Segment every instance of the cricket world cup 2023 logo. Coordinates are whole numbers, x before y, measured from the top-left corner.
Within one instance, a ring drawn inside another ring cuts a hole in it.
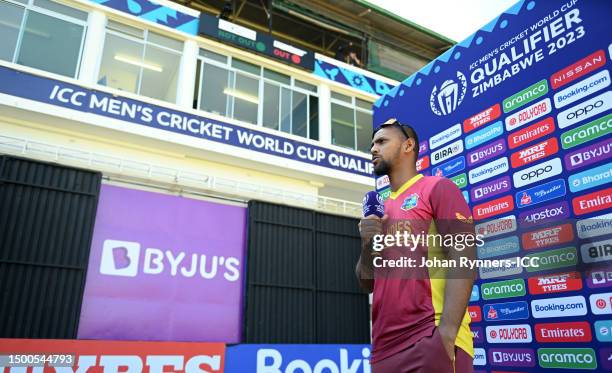
[[[430,106],[434,114],[439,116],[448,115],[455,111],[462,102],[467,90],[467,81],[465,75],[458,71],[457,74],[456,79],[445,80],[439,89],[435,85],[430,96]]]

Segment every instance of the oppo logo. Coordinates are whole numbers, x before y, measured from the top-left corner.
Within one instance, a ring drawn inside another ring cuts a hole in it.
[[[550,164],[548,166],[531,171],[529,173],[521,175],[521,180],[530,180],[543,174],[549,172],[551,172],[553,168]]]
[[[576,118],[578,118],[583,115],[588,115],[588,113],[594,109],[601,107],[604,103],[603,100],[598,100],[593,104],[585,105],[587,106],[578,109],[578,110],[571,112],[566,115],[566,119],[570,120]]]
[[[608,110],[612,107],[612,92],[608,91],[600,95],[560,113],[557,117],[559,128],[565,128],[573,125],[581,121],[595,116]]]
[[[519,188],[531,184],[537,181],[541,181],[559,174],[562,172],[562,167],[560,158],[555,158],[553,159],[536,165],[515,173],[513,174],[514,187]]]

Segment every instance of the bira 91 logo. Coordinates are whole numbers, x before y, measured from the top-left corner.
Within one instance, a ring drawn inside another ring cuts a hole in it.
[[[519,168],[536,161],[545,158],[558,152],[559,148],[557,140],[553,137],[541,142],[514,153],[511,156],[511,164],[513,168]]]
[[[474,219],[480,220],[512,211],[514,208],[514,201],[512,196],[508,195],[500,198],[477,205],[473,209]]]
[[[508,137],[508,145],[510,149],[513,149],[536,140],[545,136],[553,133],[555,129],[554,121],[552,117],[548,117],[540,121],[525,128],[515,132]]]
[[[431,153],[431,160],[432,166],[446,160],[459,154],[464,151],[463,141],[460,139],[442,148]]]
[[[500,117],[501,113],[501,108],[499,104],[496,104],[482,111],[467,119],[463,123],[464,133],[467,133],[480,127]]]
[[[592,263],[603,262],[612,260],[612,239],[607,239],[609,240],[605,240],[583,244],[580,249],[583,262],[588,263]]]
[[[518,348],[514,349],[510,348],[492,348],[488,350],[489,364],[495,366],[518,367],[534,367],[536,364],[535,354],[532,349],[522,348]]]
[[[486,326],[486,337],[488,343],[528,343],[532,342],[532,335],[530,327],[528,324],[521,324],[519,325],[512,325],[490,326]]]
[[[542,368],[569,369],[597,369],[597,362],[594,350],[590,348],[538,348],[538,356],[539,364]]]
[[[526,301],[518,301],[514,302],[510,302],[490,304],[485,304],[483,308],[483,313],[486,321],[497,321],[520,320],[529,318],[529,307]]]
[[[429,102],[431,110],[435,115],[442,116],[448,115],[455,111],[462,103],[467,90],[467,80],[464,74],[458,71],[455,79],[449,79],[443,82],[440,88],[434,86],[431,93]]]
[[[468,306],[468,313],[470,317],[472,322],[478,322],[482,321],[482,312],[480,306]]]
[[[522,245],[525,250],[537,249],[556,245],[572,241],[574,237],[572,225],[568,223],[546,228],[526,233],[522,235]]]
[[[528,279],[528,283],[529,293],[533,295],[537,295],[559,293],[579,290],[583,287],[580,273],[575,271],[568,272],[546,275],[532,277]]]
[[[573,210],[576,215],[582,215],[593,212],[599,211],[612,206],[612,188],[609,188],[577,197],[572,199]]]
[[[580,342],[591,342],[592,338],[592,334],[590,324],[584,321],[579,321],[577,322],[551,323],[542,323],[534,325],[534,332],[536,337],[536,341],[542,343],[557,343]]]

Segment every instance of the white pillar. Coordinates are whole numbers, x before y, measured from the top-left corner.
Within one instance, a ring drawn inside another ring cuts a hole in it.
[[[321,83],[318,88],[319,102],[319,140],[324,144],[331,144],[331,91],[329,86],[323,83]]]
[[[179,106],[192,109],[193,105],[195,84],[196,74],[197,60],[199,48],[197,42],[191,39],[189,39],[184,42],[183,53],[181,58],[177,86],[177,98],[176,102]]]
[[[88,16],[86,36],[83,49],[78,79],[84,83],[89,84],[96,84],[98,72],[103,49],[106,23],[107,19],[105,14],[98,10],[92,10]]]

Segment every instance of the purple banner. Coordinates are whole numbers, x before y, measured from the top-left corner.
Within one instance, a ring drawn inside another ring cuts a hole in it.
[[[522,227],[542,224],[553,221],[559,222],[569,217],[570,215],[569,205],[566,200],[548,205],[519,214],[518,223]]]
[[[467,157],[468,166],[474,166],[492,158],[497,157],[506,152],[506,144],[503,138],[486,145],[479,148],[469,153]]]
[[[236,343],[240,341],[246,213],[245,208],[155,193],[103,185],[98,208],[88,270],[78,335],[82,339],[196,341]]]
[[[504,193],[510,190],[512,184],[509,176],[505,176],[494,180],[490,182],[485,183],[471,189],[470,191],[472,202],[478,201],[482,199],[490,198],[497,195]]]
[[[536,358],[533,350],[524,348],[510,348],[494,349],[492,348],[488,350],[488,363],[493,366],[523,367],[534,367],[536,364]]]
[[[476,344],[480,344],[484,343],[484,332],[483,327],[475,326],[470,326],[471,331],[473,338],[473,342]]]
[[[564,158],[564,162],[567,170],[572,170],[584,167],[603,160],[611,158],[612,142],[612,138],[604,140],[582,148],[570,153],[566,154]]]

